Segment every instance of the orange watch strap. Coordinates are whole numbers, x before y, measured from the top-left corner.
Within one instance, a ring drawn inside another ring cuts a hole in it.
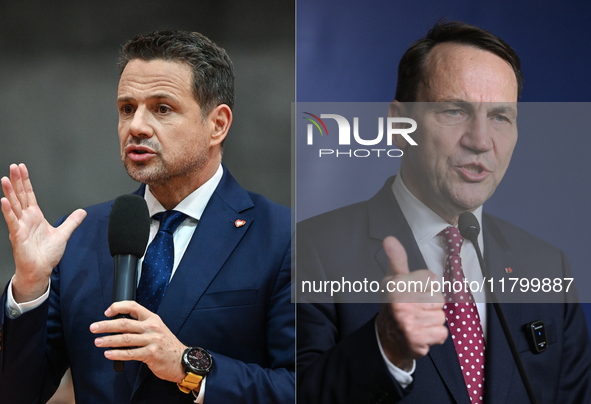
[[[177,383],[178,388],[183,392],[187,394],[194,390],[199,390],[200,386],[203,376],[195,374],[196,373],[189,372],[185,378],[179,383]]]

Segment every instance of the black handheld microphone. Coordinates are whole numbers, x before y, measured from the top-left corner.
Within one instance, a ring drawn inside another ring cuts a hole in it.
[[[110,253],[114,258],[114,269],[113,302],[128,300],[135,300],[137,281],[137,275],[138,261],[144,254],[148,242],[150,226],[150,216],[145,200],[137,195],[130,194],[120,196],[115,200],[110,214],[108,226],[108,240]],[[114,370],[119,372],[123,370],[123,361],[114,361]],[[127,315],[120,315],[115,318],[131,317]]]
[[[522,380],[530,401],[533,404],[538,403],[526,372],[520,357],[515,343],[501,307],[495,294],[490,288],[486,288],[487,294],[492,302],[500,322]],[[480,226],[478,221],[472,212],[463,212],[458,219],[458,228],[462,237],[471,241],[476,251],[480,265],[483,277],[488,278],[487,270],[478,242],[478,236],[480,232]]]

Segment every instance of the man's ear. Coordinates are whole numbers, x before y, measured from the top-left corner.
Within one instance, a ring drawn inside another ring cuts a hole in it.
[[[211,139],[210,146],[220,145],[227,135],[232,122],[233,115],[231,110],[229,106],[225,104],[221,104],[216,107],[209,113],[208,120],[210,122],[212,122],[214,129],[211,135]]]
[[[403,117],[408,118],[408,109],[406,105],[396,100],[395,100],[390,103],[389,108],[388,117]],[[407,141],[404,137],[399,134],[394,134],[392,141],[399,149],[404,150],[409,145]],[[408,124],[402,123],[393,123],[393,128],[404,128],[408,127]]]

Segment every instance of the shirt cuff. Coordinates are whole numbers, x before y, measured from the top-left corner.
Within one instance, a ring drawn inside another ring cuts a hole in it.
[[[194,403],[199,404],[203,404],[204,400],[204,396],[206,381],[207,377],[204,377],[201,382],[200,387],[199,393],[197,395],[194,390],[193,393],[193,394],[196,398],[194,402]]]
[[[392,376],[401,386],[403,389],[407,387],[414,381],[412,375],[416,368],[416,361],[413,359],[411,371],[407,372],[401,369],[396,366],[388,359],[383,350],[380,340],[377,328],[377,321],[375,324],[375,332],[377,341],[383,360],[384,360],[389,371]]]
[[[15,301],[12,290],[12,278],[7,291],[6,307],[5,307],[8,318],[12,319],[16,319],[21,315],[38,307],[45,302],[49,296],[50,289],[50,285],[51,281],[49,281],[49,285],[47,291],[41,296],[33,301],[21,303],[20,304]]]

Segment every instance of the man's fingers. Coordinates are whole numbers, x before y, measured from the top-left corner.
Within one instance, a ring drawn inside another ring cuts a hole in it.
[[[10,167],[10,178],[13,190],[14,193],[19,202],[21,209],[25,210],[29,206],[27,196],[24,188],[23,179],[23,172],[28,178],[28,173],[24,164],[19,165],[13,164]]]
[[[448,335],[448,329],[443,325],[433,325],[435,326],[426,327],[420,330],[416,330],[408,336],[410,345],[410,351],[414,353],[414,359],[425,356],[433,345],[440,345],[444,343]]]
[[[140,322],[134,319],[121,318],[119,319],[107,320],[94,323],[90,325],[90,331],[95,334],[112,333],[127,333],[138,334],[143,332],[144,330]]]
[[[428,304],[405,303],[399,304],[381,304],[377,320],[378,333],[385,353],[394,364],[407,365],[409,361],[423,356],[427,354],[431,346],[444,343],[448,334],[445,324],[445,315],[442,310]]]
[[[433,345],[438,344],[436,345],[440,345],[444,344],[447,338],[449,333],[447,328],[443,325],[438,327],[437,326],[434,330],[433,335]]]
[[[21,211],[27,209],[28,207],[37,205],[36,199],[29,176],[28,170],[25,164],[11,164],[9,169],[10,173],[10,180],[6,177],[2,177],[2,186],[4,194],[10,203],[18,219],[21,217]]]
[[[17,197],[14,191],[11,180],[6,177],[1,178],[2,187],[4,195],[10,204],[10,207],[18,219],[22,216],[22,211],[20,202]]]
[[[145,361],[152,353],[149,348],[145,347],[139,347],[141,348],[127,349],[123,349],[107,350],[104,354],[107,359],[113,360],[128,361],[132,360],[139,361]]]
[[[36,199],[30,179],[29,175],[28,170],[25,164],[20,164],[19,166],[21,177],[23,189],[27,200],[27,206],[32,206],[37,205]]]
[[[67,241],[75,229],[80,225],[87,215],[86,211],[82,209],[78,209],[71,214],[58,228],[63,233]]]
[[[128,314],[135,319],[142,321],[147,319],[152,316],[157,316],[149,310],[142,306],[138,303],[134,301],[128,300],[130,301],[122,301],[113,303],[106,311],[105,314],[108,317],[113,317],[120,314]]]
[[[406,252],[404,248],[398,240],[395,237],[389,236],[384,239],[383,243],[384,249],[388,257],[390,265],[392,272],[396,275],[405,275],[409,273],[407,256]]]
[[[443,321],[439,321],[441,320],[439,316],[435,316],[437,317],[427,326],[422,330],[424,339],[424,343],[429,346],[436,345],[440,345],[444,343],[448,336],[448,330],[445,326],[445,316],[443,316]]]
[[[17,231],[18,233],[19,225],[18,220],[12,209],[10,202],[5,197],[0,200],[2,211],[10,233],[15,235]]]
[[[117,334],[97,337],[95,340],[95,346],[105,348],[138,347],[146,346],[149,342],[146,337],[142,334],[137,334],[125,333],[123,334]]]

